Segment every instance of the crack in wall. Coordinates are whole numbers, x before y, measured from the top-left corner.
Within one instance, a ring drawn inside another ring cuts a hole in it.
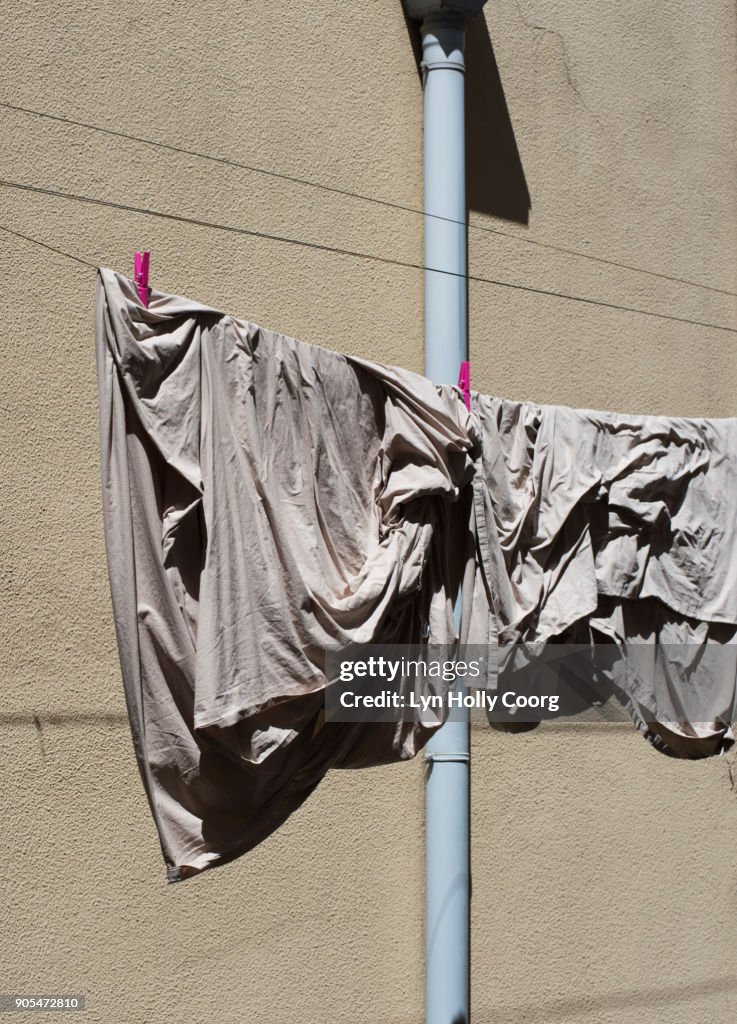
[[[589,105],[576,81],[571,68],[571,59],[567,43],[563,34],[558,30],[536,23],[526,16],[522,8],[521,0],[515,0],[515,5],[520,19],[527,29],[540,36],[551,36],[557,41],[559,54],[568,86],[578,101],[597,124],[603,129],[603,123]]]

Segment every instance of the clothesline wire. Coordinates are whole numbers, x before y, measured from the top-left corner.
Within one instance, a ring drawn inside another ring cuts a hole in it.
[[[56,247],[50,245],[38,239],[9,228],[0,224],[0,230],[14,236],[42,247],[45,249],[65,257],[87,267],[97,270],[97,266],[90,262]]]
[[[650,276],[732,297],[737,297],[735,292],[672,275],[654,271],[615,260],[598,256],[546,242],[521,236],[498,228],[473,224],[436,214],[427,213],[417,208],[292,175],[167,143],[54,114],[0,101],[0,107],[24,114],[41,118],[153,147],[213,162],[258,174],[401,211],[467,227],[469,231],[496,235],[509,238],[525,244]]]
[[[133,213],[239,235],[253,237],[368,261],[465,279],[471,282],[489,284],[495,286],[572,301],[594,306],[638,314],[672,322],[677,322],[737,334],[737,328],[708,322],[704,322],[643,309],[500,280],[478,275],[464,274],[389,257],[329,246],[325,244],[277,235],[253,229],[241,228],[103,199],[0,179],[0,186],[7,188]],[[71,257],[79,262],[88,263],[78,257]],[[58,250],[63,255],[71,255]]]

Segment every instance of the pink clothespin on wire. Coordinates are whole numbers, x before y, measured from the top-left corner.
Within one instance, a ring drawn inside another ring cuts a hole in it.
[[[458,386],[462,393],[466,407],[470,412],[471,406],[470,375],[470,361],[461,362],[458,382]]]
[[[134,279],[137,289],[139,297],[144,306],[148,307],[149,299],[149,270],[150,252],[146,251],[144,252],[136,252],[134,258]]]

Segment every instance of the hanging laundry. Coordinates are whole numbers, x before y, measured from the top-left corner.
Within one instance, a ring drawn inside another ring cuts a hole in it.
[[[471,416],[454,393],[410,372],[379,366],[291,339],[182,298],[152,291],[146,308],[132,280],[101,269],[97,288],[97,346],[105,533],[115,620],[128,710],[137,758],[159,834],[170,881],[181,879],[243,853],[270,833],[307,797],[330,767],[358,767],[413,757],[434,730],[418,721],[364,725],[324,722],[325,650],[350,643],[451,643],[455,636],[453,610],[462,574],[474,560],[467,529],[476,434]]]
[[[654,744],[671,753],[694,757],[716,753],[732,743],[737,687],[737,419],[688,419],[595,412],[473,395],[473,406],[483,441],[473,485],[477,544],[477,568],[466,638],[499,645],[499,668],[509,674],[533,663],[547,643],[592,644],[593,662],[619,693],[636,723]],[[605,644],[615,644],[618,657],[607,658]]]
[[[534,669],[542,653],[569,642],[593,655],[583,666],[589,691],[603,700],[614,692],[649,739],[666,752],[691,757],[718,753],[732,742],[737,673],[737,421],[623,415],[516,402],[474,394],[469,412],[459,391],[403,370],[375,364],[288,338],[195,302],[151,290],[147,308],[132,280],[101,269],[97,289],[97,334],[104,521],[115,623],[134,746],[171,882],[240,856],[275,830],[332,768],[361,767],[412,758],[436,728],[421,716],[382,723],[325,721],[326,651],[349,644],[451,644],[456,638],[453,609],[462,585],[461,641],[495,649],[488,688]]]

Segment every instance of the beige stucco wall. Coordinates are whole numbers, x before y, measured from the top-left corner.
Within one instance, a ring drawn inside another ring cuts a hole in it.
[[[422,763],[352,774],[334,773],[275,836],[241,860],[182,885],[166,887],[157,842],[134,762],[125,717],[106,576],[99,495],[91,269],[0,231],[2,532],[1,593],[2,750],[0,991],[85,993],[88,1021],[350,1024],[418,1022],[422,1014]],[[630,727],[556,727],[515,736],[473,730],[473,1017],[478,1022],[732,1023],[737,1012],[737,806],[727,759],[688,764],[658,755]],[[734,3],[555,0],[492,0],[469,36],[472,223],[732,292],[737,290],[736,37]],[[165,3],[0,2],[3,30],[0,99],[416,207],[421,204],[421,91],[410,34],[397,0],[345,3]],[[90,261],[129,271],[136,246],[153,250],[153,282],[307,340],[422,369],[422,276],[419,272],[0,187],[0,224]],[[517,398],[659,413],[737,415],[735,333],[471,281],[469,326],[475,385]],[[0,177],[418,263],[422,256],[419,216],[0,108]],[[734,296],[527,244],[499,233],[470,232],[471,274],[707,323],[737,326]]]

